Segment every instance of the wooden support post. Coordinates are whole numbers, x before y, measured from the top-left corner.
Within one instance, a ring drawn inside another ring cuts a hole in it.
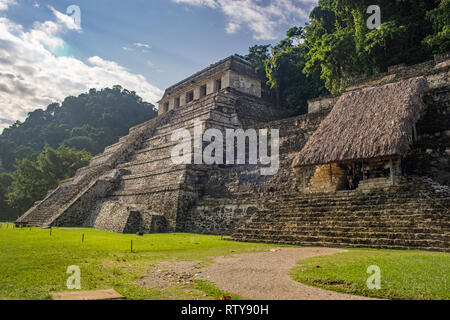
[[[329,169],[330,167],[330,187],[333,183],[333,178],[332,174],[333,174],[332,168],[332,164],[331,163]]]
[[[389,160],[390,176],[390,182],[392,186],[395,184],[394,177],[394,167],[393,163],[392,158]]]
[[[304,167],[302,167],[302,173],[303,187],[303,191],[306,192],[306,171]]]
[[[366,180],[366,177],[364,169],[364,162],[361,163],[361,168],[362,172],[363,180]]]

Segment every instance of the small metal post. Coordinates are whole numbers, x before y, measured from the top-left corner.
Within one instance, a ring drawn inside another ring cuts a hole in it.
[[[83,232],[82,237],[82,243],[84,243],[84,238],[85,236]]]
[[[131,254],[133,251],[133,240],[131,240]]]

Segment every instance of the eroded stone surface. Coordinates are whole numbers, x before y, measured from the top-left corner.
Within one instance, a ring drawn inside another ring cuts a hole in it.
[[[65,181],[16,221],[31,226],[83,226],[118,232],[192,232],[218,234],[234,234],[234,239],[248,241],[260,241],[333,246],[369,246],[395,248],[419,248],[441,250],[449,248],[449,196],[445,192],[437,193],[426,179],[430,179],[444,187],[450,185],[449,137],[450,123],[450,97],[448,56],[415,66],[393,68],[388,73],[357,80],[348,90],[383,84],[421,75],[426,78],[429,88],[425,96],[426,110],[417,124],[417,141],[402,162],[404,174],[409,177],[404,185],[384,190],[386,184],[371,182],[360,192],[345,192],[341,194],[310,194],[304,192],[302,174],[291,169],[293,157],[304,145],[330,111],[337,97],[326,97],[310,101],[311,113],[295,117],[287,117],[286,112],[251,93],[241,89],[247,86],[239,76],[232,81],[223,81],[220,90],[211,90],[204,96],[194,92],[193,101],[186,102],[180,107],[175,107],[154,119],[130,129],[130,134],[105,149],[104,153],[93,158],[89,166],[79,170],[74,178]],[[174,130],[184,128],[193,133],[194,121],[203,121],[203,129],[212,128],[221,130],[241,128],[279,129],[280,143],[279,172],[272,176],[260,175],[261,165],[175,165],[171,160],[171,150],[178,143],[170,140]],[[232,71],[244,77],[253,77],[246,68],[230,68],[225,62],[193,76],[195,85],[214,80],[217,73]],[[167,90],[167,97],[184,93],[192,83],[183,81]],[[306,182],[314,176],[315,170],[305,172]]]

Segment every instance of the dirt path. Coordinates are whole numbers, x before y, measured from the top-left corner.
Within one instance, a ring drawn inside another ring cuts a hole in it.
[[[231,257],[215,259],[217,263],[210,266],[201,273],[201,278],[214,282],[218,288],[252,299],[259,300],[344,300],[367,299],[367,298],[329,291],[301,284],[294,280],[289,276],[289,270],[295,266],[297,261],[303,259],[316,256],[333,254],[346,251],[344,250],[325,248],[277,248],[270,251],[247,254],[241,254]]]
[[[154,267],[154,270],[150,270],[148,277],[141,279],[141,285],[163,289],[175,285],[189,286],[193,279],[202,279],[211,281],[220,289],[251,299],[260,300],[352,300],[368,298],[333,292],[301,284],[291,279],[288,271],[295,266],[298,260],[316,256],[333,254],[346,251],[345,250],[326,248],[276,248],[269,251],[255,253],[239,254],[229,257],[216,258],[214,263],[206,267],[202,263],[190,261],[166,261]]]

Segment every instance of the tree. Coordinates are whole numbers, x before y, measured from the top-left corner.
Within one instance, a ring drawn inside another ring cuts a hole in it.
[[[334,93],[340,92],[355,76],[363,73],[372,74],[387,71],[388,66],[402,63],[411,64],[419,63],[432,58],[430,48],[422,43],[423,39],[434,32],[426,16],[433,16],[433,13],[426,14],[430,11],[441,17],[443,12],[433,12],[439,1],[420,0],[402,1],[381,0],[377,3],[381,7],[382,24],[380,29],[369,30],[366,26],[367,15],[366,10],[373,2],[365,0],[320,0],[318,6],[311,13],[310,17],[311,21],[305,28],[306,32],[305,41],[308,48],[307,64],[304,71],[308,74],[319,71],[326,84],[327,89]],[[440,23],[438,28],[444,24]]]
[[[91,157],[89,153],[85,151],[80,151],[62,146],[55,150],[49,146],[46,146],[43,151],[36,156],[29,157],[18,161],[16,165],[16,170],[8,175],[11,179],[6,201],[10,206],[23,212],[27,211],[37,201],[42,199],[48,191],[57,187],[60,181],[72,177],[78,169],[88,165]]]
[[[307,100],[326,92],[323,85],[323,82],[318,74],[305,75],[303,71],[306,61],[305,55],[306,49],[303,45],[287,47],[286,42],[282,44],[283,49],[275,48],[273,56],[266,61],[266,70],[269,81],[270,88],[275,90],[278,104],[285,107],[293,115],[301,114],[307,112]]]
[[[5,222],[14,220],[18,217],[20,212],[19,211],[14,209],[7,205],[5,201],[6,199],[7,194],[12,182],[12,178],[10,174],[8,173],[0,173],[0,222]]]
[[[306,100],[328,93],[340,93],[357,75],[366,74],[370,75],[388,71],[389,66],[404,63],[409,65],[432,59],[432,53],[442,53],[449,50],[449,37],[450,0],[415,0],[403,1],[381,0],[377,3],[381,9],[381,28],[370,30],[367,26],[367,20],[370,16],[367,12],[367,8],[374,3],[370,0],[319,0],[318,5],[310,12],[310,21],[303,27],[293,27],[287,31],[287,37],[274,46],[253,46],[246,57],[253,65],[264,85],[263,90],[278,104],[285,107],[293,114],[306,113]],[[263,64],[266,68],[263,75]]]
[[[266,72],[266,65],[265,61],[270,58],[270,45],[256,45],[249,48],[249,52],[244,58],[252,64],[256,73],[261,81],[262,87],[262,96],[269,100],[273,100],[273,95],[268,85],[268,78]]]
[[[77,97],[72,96],[65,98],[62,104],[53,103],[47,106],[46,110],[38,109],[29,113],[27,118],[23,123],[17,122],[10,127],[5,129],[0,136],[0,159],[5,170],[13,171],[16,160],[20,160],[29,156],[34,152],[40,152],[46,144],[56,149],[63,144],[81,150],[86,150],[95,155],[103,151],[106,146],[115,142],[122,136],[128,133],[129,128],[157,116],[157,111],[153,105],[143,101],[135,92],[124,89],[120,86],[98,90],[92,89],[87,93],[81,94]]]
[[[436,54],[448,52],[450,49],[450,0],[442,0],[437,8],[434,9],[427,12],[426,17],[427,20],[432,23],[434,33],[428,36],[424,39],[424,43]]]
[[[318,72],[309,76],[304,74],[303,71],[305,64],[306,49],[302,42],[304,35],[303,28],[297,27],[293,27],[287,31],[287,38],[283,39],[278,45],[271,47],[267,45],[263,46],[254,46],[249,49],[249,53],[246,57],[253,65],[256,71],[263,83],[263,91],[268,98],[279,105],[285,107],[293,115],[304,113],[307,111],[307,100],[326,92]],[[269,47],[272,51],[269,55]]]

